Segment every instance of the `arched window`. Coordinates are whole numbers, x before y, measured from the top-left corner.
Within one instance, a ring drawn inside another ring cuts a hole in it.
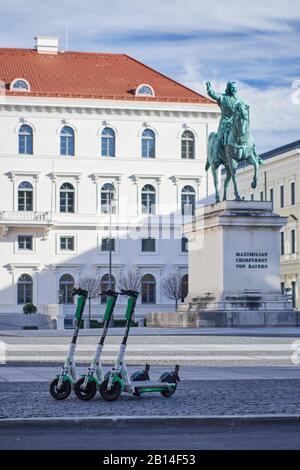
[[[19,154],[23,154],[32,155],[33,153],[33,131],[31,127],[29,125],[23,124],[19,129]]]
[[[155,213],[156,197],[156,193],[155,189],[152,185],[148,184],[142,188],[141,197],[142,214],[153,214]]]
[[[149,158],[155,158],[155,136],[154,132],[150,129],[145,129],[142,134],[142,157]]]
[[[139,86],[138,87],[135,94],[138,96],[154,96],[154,92],[153,88],[149,85],[145,84],[143,84]]]
[[[186,159],[194,159],[195,157],[195,138],[193,132],[187,130],[183,132],[181,139],[181,158]]]
[[[65,304],[72,304],[73,302],[73,298],[72,294],[74,286],[75,285],[73,276],[69,274],[65,274],[60,278],[59,285],[59,293],[60,303]]]
[[[186,186],[182,189],[181,196],[181,207],[182,215],[194,215],[195,213],[195,208],[196,196],[195,189],[191,186]]]
[[[33,188],[32,184],[26,181],[19,183],[18,190],[18,210],[21,211],[33,211]]]
[[[31,276],[27,274],[23,274],[19,277],[17,285],[17,303],[20,304],[32,303],[33,301],[33,281]]]
[[[142,304],[155,304],[156,302],[156,281],[154,276],[150,274],[147,274],[142,277],[141,284],[141,300]]]
[[[101,191],[101,213],[105,214],[109,214],[111,209],[111,213],[114,214],[116,213],[115,196],[115,188],[113,184],[111,183],[106,183],[102,186]]]
[[[184,300],[186,297],[188,293],[188,274],[186,274],[182,276],[181,283],[181,301],[184,302]]]
[[[11,83],[10,88],[11,90],[16,91],[30,91],[30,87],[28,82],[24,79],[19,78],[21,79],[16,79]]]
[[[110,289],[115,290],[116,284],[115,278],[112,274],[111,277],[111,282],[108,281],[110,281],[109,276],[109,274],[106,274],[102,276],[101,281],[101,292],[106,291],[110,288]],[[105,303],[107,299],[107,296],[105,295],[101,295],[101,303]]]
[[[113,129],[108,127],[107,127],[103,129],[101,139],[101,152],[102,156],[109,157],[115,157],[115,133]]]
[[[75,211],[75,191],[73,185],[69,183],[63,183],[60,188],[60,212],[69,213],[74,213]]]
[[[75,152],[75,145],[74,143],[75,139],[74,134],[74,130],[69,126],[64,126],[61,131],[60,138],[60,153],[61,155],[74,156]]]

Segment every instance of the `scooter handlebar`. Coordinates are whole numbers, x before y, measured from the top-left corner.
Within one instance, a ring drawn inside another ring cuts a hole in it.
[[[117,297],[119,293],[115,291],[111,290],[113,289],[107,289],[109,290],[104,290],[98,295],[103,296],[109,296],[117,298],[115,297]]]
[[[82,290],[79,286],[79,288],[73,288],[72,295],[72,296],[77,295],[84,296],[82,297],[87,297],[88,295],[88,291],[83,289]]]
[[[133,290],[129,290],[121,289],[121,294],[136,298],[138,297],[139,293],[139,292]]]

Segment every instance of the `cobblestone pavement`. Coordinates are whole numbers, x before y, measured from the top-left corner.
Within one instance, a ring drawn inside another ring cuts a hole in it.
[[[60,417],[101,416],[134,416],[193,415],[197,414],[202,415],[277,414],[300,414],[300,380],[271,380],[237,380],[191,381],[187,380],[179,383],[178,389],[174,396],[167,399],[155,393],[144,395],[140,400],[129,395],[122,395],[118,401],[112,403],[104,402],[98,394],[91,402],[81,402],[73,395],[63,402],[57,402],[49,395],[47,383],[0,383],[0,418]]]

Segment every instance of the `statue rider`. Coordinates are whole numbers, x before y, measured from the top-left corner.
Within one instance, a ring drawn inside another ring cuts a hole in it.
[[[228,134],[230,130],[234,111],[235,107],[237,103],[241,102],[241,99],[237,95],[237,83],[233,81],[229,81],[226,88],[225,93],[221,94],[217,93],[213,88],[211,82],[206,83],[207,88],[207,92],[210,98],[216,100],[221,110],[221,116],[217,134],[216,139],[218,147],[217,155],[220,153],[220,148],[221,144],[225,145],[227,142]]]

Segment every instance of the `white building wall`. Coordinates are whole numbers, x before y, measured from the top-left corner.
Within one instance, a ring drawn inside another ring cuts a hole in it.
[[[99,201],[101,185],[107,182],[114,182],[118,195],[118,213],[112,217],[113,225],[119,226],[122,234],[113,257],[113,273],[116,277],[130,266],[139,269],[141,273],[152,273],[156,279],[156,305],[138,305],[137,313],[142,316],[152,310],[173,310],[173,302],[163,297],[160,292],[160,279],[169,271],[178,270],[183,274],[187,272],[187,255],[181,253],[181,240],[158,240],[156,254],[141,254],[140,240],[128,240],[124,226],[125,221],[130,226],[129,231],[135,230],[136,226],[146,222],[140,211],[141,188],[148,183],[156,187],[160,213],[165,215],[180,209],[181,189],[187,184],[194,187],[199,201],[212,191],[211,177],[205,175],[206,147],[207,135],[217,127],[218,109],[215,105],[140,103],[79,102],[80,100],[63,100],[9,97],[3,96],[0,105],[0,186],[1,190],[0,207],[0,313],[16,313],[22,311],[22,305],[17,305],[17,278],[24,273],[32,275],[34,282],[33,300],[42,314],[47,304],[56,303],[60,276],[65,273],[72,274],[77,282],[80,275],[96,273],[100,275],[108,273],[108,254],[100,253],[99,244],[104,228],[108,226],[108,216],[101,214]],[[34,188],[34,212],[49,214],[39,216],[45,220],[37,221],[25,214],[17,212],[17,188],[21,181],[30,181]],[[59,186],[65,182],[73,183],[76,193],[76,214],[59,214]],[[30,124],[34,132],[33,155],[18,155],[18,130],[22,123]],[[75,157],[60,156],[60,131],[64,124],[71,126],[75,132]],[[101,157],[101,131],[106,126],[114,128],[116,135],[116,158]],[[141,134],[146,127],[154,130],[156,137],[156,159],[141,158]],[[194,161],[181,159],[181,134],[187,128],[194,132],[196,149]],[[75,251],[69,254],[62,253],[58,248],[59,235],[75,235]],[[34,239],[32,252],[20,252],[17,248],[17,234],[32,234]],[[67,305],[64,310],[73,314],[73,308]],[[130,212],[129,222],[125,217]]]

